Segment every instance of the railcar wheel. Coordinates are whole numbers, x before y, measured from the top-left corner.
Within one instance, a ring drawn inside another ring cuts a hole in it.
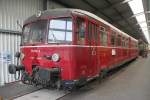
[[[107,74],[107,70],[105,69],[101,71],[100,71],[98,79],[99,83],[101,83],[104,78],[105,78]]]
[[[31,79],[30,79],[28,74],[24,72],[22,74],[21,80],[23,84],[26,84],[31,85],[32,84]]]

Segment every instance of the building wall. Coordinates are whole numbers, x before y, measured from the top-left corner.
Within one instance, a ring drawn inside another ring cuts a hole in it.
[[[20,39],[20,34],[16,33],[16,32],[20,31],[21,33],[21,29],[17,24],[17,20],[19,21],[21,25],[23,25],[23,21],[28,17],[34,14],[39,10],[42,10],[43,8],[43,0],[0,0],[0,85],[5,85],[3,84],[15,81],[14,75],[10,75],[8,72],[8,66],[11,62],[12,63],[16,64],[16,60],[14,56],[17,51],[19,51]]]
[[[19,51],[20,39],[20,34],[16,34],[8,33],[0,32],[0,85],[5,85],[3,84],[15,81],[14,75],[9,74],[8,71],[8,66],[11,62],[12,63],[16,64],[16,60],[14,56],[15,54],[15,52]]]
[[[21,24],[22,25],[23,25],[23,21],[28,17],[34,14],[39,10],[42,10],[43,8],[43,0],[0,0],[0,29],[13,30],[17,31],[20,30],[20,29],[17,24],[17,19]]]

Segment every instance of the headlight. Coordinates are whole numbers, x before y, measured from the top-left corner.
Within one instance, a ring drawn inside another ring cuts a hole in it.
[[[23,60],[25,56],[22,52],[20,55],[20,60]]]
[[[56,62],[59,61],[60,57],[59,54],[55,53],[52,55],[52,61]]]

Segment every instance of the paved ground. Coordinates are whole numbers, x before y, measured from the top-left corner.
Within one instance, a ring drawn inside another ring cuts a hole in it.
[[[100,84],[98,81],[94,81],[90,83],[84,87],[78,90],[73,92],[74,93],[69,93],[69,94],[63,91],[54,90],[50,90],[44,89],[26,95],[18,98],[15,100],[54,100],[58,98],[60,99],[58,100],[150,100],[150,57],[146,59],[142,58],[140,58],[127,65],[123,65],[127,67],[122,67],[122,69],[121,69],[108,77]],[[25,85],[18,83],[14,84],[9,84],[8,86],[0,88],[0,96],[3,96],[5,100],[6,99],[10,98],[17,95],[22,95],[26,93],[27,92],[31,92],[36,90],[37,88],[30,86]],[[64,96],[61,98],[59,97]]]
[[[0,87],[0,96],[2,96],[4,100],[8,100],[12,98],[20,95],[24,95],[24,94],[33,92],[40,89],[40,87],[36,87],[28,85],[23,84],[20,82],[14,82],[16,83],[12,83],[5,85],[7,86]]]
[[[0,88],[0,97],[3,97],[3,100],[55,100],[69,93],[68,91],[64,91],[60,90],[62,91],[55,89],[45,89],[40,87],[36,87],[29,85],[22,84],[21,82],[14,82],[16,83],[12,83],[5,85],[7,86],[1,87]]]
[[[121,70],[105,79],[104,82],[103,82],[100,84],[96,81],[87,86],[60,99],[61,100],[150,100],[150,57],[146,59],[142,58],[140,58],[135,61],[134,61],[131,63],[126,67],[121,69]]]
[[[22,96],[15,99],[13,100],[55,100],[69,93],[70,92],[66,92],[55,89],[54,90],[46,89],[42,89],[40,90],[35,92]]]

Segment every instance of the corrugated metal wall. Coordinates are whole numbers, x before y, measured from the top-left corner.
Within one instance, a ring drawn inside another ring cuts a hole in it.
[[[39,10],[42,10],[43,8],[43,0],[0,0],[0,29],[14,30],[16,31],[20,30],[16,23],[18,19],[21,24],[22,25],[24,20],[28,17],[34,14]]]
[[[43,0],[0,0],[0,85],[5,85],[3,84],[15,81],[14,76],[9,74],[8,71],[8,64],[11,63],[15,63],[16,65],[16,60],[14,57],[15,52],[18,51],[19,51],[20,37],[20,35],[18,34],[14,34],[14,31],[21,31],[20,27],[17,24],[17,20],[19,20],[20,24],[23,25],[23,21],[28,17],[34,14],[39,10],[42,10],[43,8]],[[7,29],[7,33],[6,31]]]
[[[14,75],[10,75],[8,72],[8,66],[11,62],[12,63],[16,64],[16,60],[14,56],[15,54],[15,52],[19,51],[20,40],[20,36],[19,34],[5,33],[1,33],[0,31],[0,85],[4,85],[4,83],[6,83],[10,82],[15,81]]]

